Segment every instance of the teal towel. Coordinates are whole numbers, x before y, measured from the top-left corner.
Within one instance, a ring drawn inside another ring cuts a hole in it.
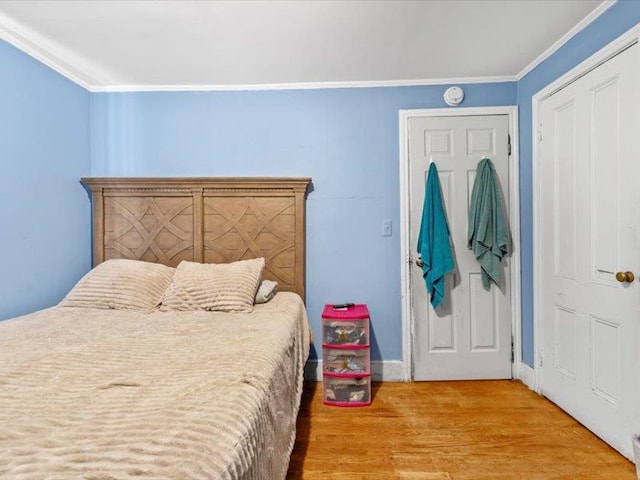
[[[492,162],[487,157],[479,162],[473,187],[468,220],[468,246],[473,252],[481,266],[481,276],[484,288],[489,289],[491,279],[500,287],[502,279],[501,261],[504,256],[509,253],[510,245],[510,234],[502,199],[498,179]]]
[[[425,193],[422,218],[418,241],[417,250],[422,258],[423,264],[422,268],[426,286],[431,298],[431,304],[435,310],[445,297],[445,275],[454,269],[454,264],[447,222],[442,200],[442,196],[438,173],[436,166],[433,162],[429,169]]]

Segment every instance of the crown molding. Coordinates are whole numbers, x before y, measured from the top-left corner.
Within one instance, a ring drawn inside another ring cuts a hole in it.
[[[352,81],[318,82],[275,83],[267,84],[211,85],[128,85],[94,86],[90,88],[90,92],[145,92],[188,91],[249,91],[272,90],[299,90],[322,89],[353,88],[367,88],[440,85],[459,84],[488,83],[510,82],[515,81],[515,76],[493,76],[491,77],[469,77],[399,80],[373,81]]]
[[[551,56],[572,38],[584,29],[618,1],[616,0],[605,0],[600,4],[577,24],[570,30],[534,60],[514,76],[516,81],[520,80],[534,69],[545,60]]]
[[[0,39],[6,42],[27,54],[85,89],[90,90],[92,84],[96,83],[94,79],[84,73],[81,69],[77,68],[63,58],[71,56],[53,42],[27,28],[0,11]]]

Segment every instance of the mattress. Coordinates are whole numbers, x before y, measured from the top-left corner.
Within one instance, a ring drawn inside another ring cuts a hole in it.
[[[7,479],[225,479],[284,479],[295,437],[295,424],[301,397],[303,368],[309,351],[310,332],[303,302],[296,294],[282,292],[265,305],[256,305],[253,313],[183,312],[157,312],[149,314],[122,311],[56,307],[0,323],[0,478]]]

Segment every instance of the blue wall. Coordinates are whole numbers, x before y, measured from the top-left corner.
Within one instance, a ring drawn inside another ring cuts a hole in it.
[[[0,40],[0,249],[2,253],[0,281],[0,320],[52,305],[58,301],[90,266],[90,209],[86,193],[79,183],[79,178],[90,172],[89,125],[90,96],[87,91],[25,54]]]
[[[372,355],[374,359],[397,360],[402,359],[399,217],[399,159],[398,110],[412,108],[445,107],[442,95],[447,86],[335,89],[240,92],[188,92],[112,93],[92,95],[92,174],[98,176],[311,176],[314,188],[307,201],[307,308],[315,330],[319,331],[321,309],[324,303],[347,301],[367,302],[370,308],[374,332]],[[516,101],[516,84],[512,83],[467,84],[464,106],[513,105]],[[393,237],[381,237],[382,219],[392,219]]]
[[[522,315],[523,361],[532,367],[534,362],[533,339],[533,225],[532,160],[532,96],[635,25],[640,21],[640,2],[636,0],[630,1],[622,0],[611,7],[603,14],[546,60],[519,81],[517,87],[519,114],[520,164],[521,237],[522,293]]]
[[[365,301],[370,304],[374,326],[374,359],[394,360],[402,358],[400,308],[398,133],[397,117],[400,109],[445,107],[441,97],[446,86],[241,92],[173,92],[90,94],[12,47],[0,41],[0,151],[2,155],[0,177],[0,247],[5,254],[0,285],[0,319],[54,304],[89,266],[89,204],[77,178],[88,173],[101,176],[117,175],[138,176],[241,175],[312,176],[315,188],[308,198],[308,309],[316,330],[323,303],[347,300]],[[520,161],[523,340],[523,361],[533,366],[532,150],[531,125],[531,96],[640,21],[640,2],[621,0],[519,82],[465,85],[465,106],[519,105],[520,116]],[[381,237],[381,219],[393,220],[393,237]],[[41,205],[34,199],[35,191],[57,201]]]

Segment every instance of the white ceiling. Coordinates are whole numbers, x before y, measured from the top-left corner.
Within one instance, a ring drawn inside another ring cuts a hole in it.
[[[343,1],[23,1],[0,1],[0,36],[92,90],[109,89],[216,86],[232,87],[272,84],[381,82],[428,83],[424,80],[487,77],[491,79],[513,79],[547,50],[560,43],[577,24],[587,22],[611,3],[592,0]]]

